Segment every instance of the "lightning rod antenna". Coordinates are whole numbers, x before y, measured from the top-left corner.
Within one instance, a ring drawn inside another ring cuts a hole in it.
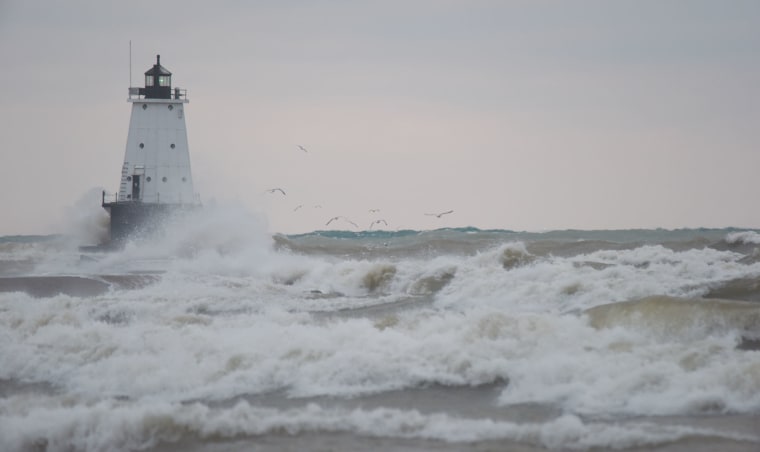
[[[131,89],[132,85],[132,47],[131,40],[129,40],[129,86]]]

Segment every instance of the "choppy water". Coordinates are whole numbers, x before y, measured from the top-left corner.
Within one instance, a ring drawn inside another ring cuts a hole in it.
[[[320,232],[295,236],[267,235],[258,218],[220,209],[153,243],[132,244],[119,253],[82,254],[67,237],[0,237],[0,450],[157,450],[161,451],[298,450],[540,450],[544,449],[701,450],[760,450],[760,233],[742,230],[665,230],[517,232],[469,229],[426,231]]]

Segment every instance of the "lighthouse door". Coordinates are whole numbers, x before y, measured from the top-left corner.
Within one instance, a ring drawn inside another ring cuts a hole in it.
[[[132,200],[138,201],[140,200],[141,190],[141,176],[139,175],[133,175],[132,178]]]

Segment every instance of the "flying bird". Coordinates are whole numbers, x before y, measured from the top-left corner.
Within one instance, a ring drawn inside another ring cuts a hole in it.
[[[424,215],[430,216],[434,216],[438,218],[440,218],[444,215],[450,214],[454,212],[453,210],[449,210],[444,212],[438,213],[427,213]]]
[[[370,214],[371,213],[375,213],[380,212],[380,209],[369,209]]]
[[[283,189],[279,188],[271,188],[273,189],[266,190],[265,193],[274,193],[278,191],[284,195],[286,195],[285,191]]]
[[[304,205],[300,204],[294,208],[293,211],[296,211],[300,209],[300,208]]]
[[[352,221],[345,217],[341,216],[337,216],[333,217],[324,225],[327,226],[332,222],[336,220],[341,219],[351,224],[355,227],[358,228],[358,225]]]
[[[370,224],[369,229],[371,230],[374,225],[377,224],[383,223],[385,226],[389,226],[388,225],[386,221],[382,219],[379,219],[374,221]]]
[[[298,148],[304,152],[308,152],[306,148],[300,145],[297,145]]]

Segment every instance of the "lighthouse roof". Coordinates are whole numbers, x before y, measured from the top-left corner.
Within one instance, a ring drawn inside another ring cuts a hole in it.
[[[160,55],[157,55],[156,65],[155,63],[152,68],[145,72],[145,75],[152,75],[156,76],[163,75],[171,75],[171,72],[169,71],[160,64]]]

